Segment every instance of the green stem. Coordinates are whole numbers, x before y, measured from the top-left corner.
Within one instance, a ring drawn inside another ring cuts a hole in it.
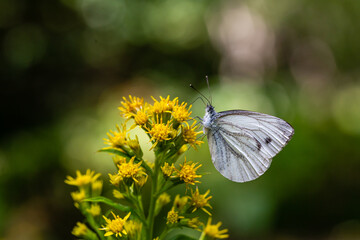
[[[201,237],[200,235],[199,240],[205,240],[206,238],[205,239],[206,236],[204,232],[202,232]]]
[[[153,238],[154,216],[155,210],[155,206],[157,198],[158,192],[157,194],[158,183],[159,161],[158,157],[157,159],[156,157],[155,163],[152,182],[151,194],[150,199],[149,214],[147,219],[148,225],[148,240],[152,240]]]

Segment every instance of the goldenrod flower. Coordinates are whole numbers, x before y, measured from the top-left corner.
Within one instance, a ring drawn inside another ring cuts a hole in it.
[[[130,94],[129,96],[129,100],[127,100],[124,96],[123,99],[124,101],[121,102],[122,106],[118,107],[118,108],[123,116],[127,118],[129,118],[133,115],[131,114],[134,113],[139,110],[143,105],[144,99],[142,98],[136,97],[132,97]]]
[[[130,239],[138,239],[134,237],[141,233],[142,225],[140,222],[133,220],[129,220],[125,222],[124,227],[127,233],[130,237]]]
[[[183,153],[185,153],[188,149],[187,145],[183,145],[179,150],[177,154],[180,155]]]
[[[118,187],[120,184],[120,183],[123,179],[123,177],[118,173],[114,175],[110,174],[108,174],[110,179],[110,183],[113,185]]]
[[[92,190],[92,194],[90,194],[94,197],[95,196],[99,196],[101,193],[103,185],[103,181],[99,180],[95,181],[94,181],[91,186]]]
[[[220,222],[219,221],[216,225],[212,225],[211,222],[211,218],[209,218],[206,226],[204,230],[203,231],[205,234],[206,235],[212,238],[215,238],[224,239],[229,237],[229,235],[225,233],[229,232],[228,231],[227,229],[219,230],[219,226],[220,227],[222,223]]]
[[[70,177],[72,176],[67,176],[67,178],[65,181],[66,184],[82,187],[91,183],[92,182],[96,181],[97,178],[101,175],[100,173],[96,174],[95,175],[95,171],[92,171],[89,169],[88,168],[86,172],[83,176],[77,169],[76,174],[76,178]]]
[[[118,171],[119,175],[123,178],[132,178],[135,182],[139,181],[135,178],[138,177],[141,175],[146,175],[141,166],[141,162],[134,164],[134,162],[135,156],[129,160],[129,162],[118,165]]]
[[[148,175],[140,174],[140,175],[135,177],[136,181],[135,182],[136,185],[141,188],[142,187],[143,187],[145,183],[146,183],[148,179]]]
[[[187,204],[188,200],[188,196],[186,196],[180,197],[179,193],[178,195],[176,195],[174,202],[174,206],[178,209],[180,210]]]
[[[77,225],[73,228],[72,233],[74,236],[79,237],[84,237],[86,234],[88,230],[87,226],[83,223],[79,222],[77,222]]]
[[[146,125],[146,123],[147,123],[150,116],[147,112],[145,108],[142,109],[136,112],[136,114],[133,114],[134,120],[137,125],[142,126]]]
[[[195,131],[197,127],[195,126],[196,122],[194,121],[192,125],[190,127],[189,125],[186,121],[185,124],[186,124],[185,128],[184,126],[182,127],[183,137],[184,141],[189,144],[195,149],[196,149],[196,145],[199,145],[204,142],[202,141],[197,140],[197,135],[201,134],[203,132],[199,131],[197,132]]]
[[[208,201],[213,197],[211,196],[207,197],[207,196],[210,192],[210,190],[208,190],[204,193],[206,194],[200,194],[198,189],[197,187],[195,192],[194,193],[192,189],[191,192],[191,204],[194,208],[192,212],[194,212],[198,209],[202,209],[203,211],[211,216],[211,213],[206,209],[204,208],[207,207],[212,208]]]
[[[183,216],[179,216],[177,211],[174,210],[174,207],[172,207],[172,209],[168,212],[167,217],[167,224],[173,224],[178,222],[180,220],[178,219],[184,218]]]
[[[189,222],[188,220],[187,225],[191,228],[198,230],[199,230],[199,227],[204,224],[199,220],[199,217],[194,217],[196,218],[189,219]]]
[[[189,119],[192,112],[189,111],[192,106],[190,105],[188,109],[185,107],[187,107],[187,103],[183,102],[182,101],[181,105],[174,105],[173,109],[171,113],[173,117],[177,122],[181,123],[187,121]]]
[[[127,162],[127,158],[117,155],[116,154],[113,158],[113,161],[116,166],[123,163]]]
[[[173,101],[170,100],[170,96],[167,96],[167,98],[164,98],[160,96],[160,101],[156,100],[153,96],[152,98],[154,101],[154,103],[152,107],[151,106],[151,111],[154,113],[158,114],[171,111],[176,103],[177,99],[176,97]]]
[[[141,158],[143,154],[143,152],[142,152],[138,138],[137,134],[136,137],[136,139],[130,139],[127,141],[127,145],[133,150],[135,154]]]
[[[119,191],[115,189],[113,191],[113,196],[118,199],[124,199],[124,195]]]
[[[114,219],[112,220],[109,219],[104,216],[102,217],[104,218],[106,222],[106,226],[102,226],[104,227],[99,229],[101,230],[105,230],[107,232],[103,235],[106,236],[110,236],[114,234],[115,234],[116,238],[118,236],[120,236],[121,238],[122,234],[127,234],[126,230],[124,229],[124,225],[126,221],[129,217],[131,213],[130,211],[124,218],[121,218],[113,213],[114,212],[111,212],[113,216]]]
[[[79,202],[86,198],[86,194],[84,189],[83,188],[81,189],[79,190],[81,191],[71,192],[71,196],[75,202]]]
[[[97,204],[91,204],[91,207],[89,209],[85,210],[93,216],[97,216],[100,215],[101,211],[101,209],[99,205]]]
[[[175,168],[174,164],[170,165],[166,162],[165,162],[163,166],[162,165],[161,169],[163,173],[166,177],[170,177],[173,173],[175,169]]]
[[[163,193],[159,196],[157,200],[157,205],[158,203],[161,207],[169,203],[170,201],[170,195],[165,192]]]
[[[187,184],[195,185],[195,183],[201,183],[195,179],[198,178],[202,177],[201,175],[197,175],[196,173],[197,169],[201,167],[203,165],[196,165],[199,163],[186,163],[186,157],[183,164],[180,164],[180,170],[178,170],[176,169],[181,180],[185,182]]]
[[[121,149],[121,147],[125,145],[127,140],[127,138],[126,133],[127,135],[126,125],[124,124],[122,124],[122,130],[117,124],[116,127],[117,131],[114,131],[110,130],[110,133],[107,133],[108,139],[103,139],[106,141],[103,143],[110,145],[111,148]]]
[[[167,122],[167,124],[163,124],[161,118],[160,123],[156,123],[152,124],[152,125],[148,131],[148,132],[151,136],[150,142],[151,141],[155,141],[151,149],[152,149],[160,142],[162,142],[166,140],[170,140],[172,138],[169,136],[172,132],[172,128],[170,125],[170,121]]]

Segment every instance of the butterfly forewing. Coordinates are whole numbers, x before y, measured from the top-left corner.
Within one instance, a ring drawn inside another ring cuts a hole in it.
[[[255,112],[239,110],[234,110],[217,113],[213,123],[216,128],[211,129],[208,133],[208,140],[213,162],[217,170],[228,179],[238,182],[244,182],[254,180],[263,174],[270,166],[272,158],[284,147],[291,138],[295,130],[285,121],[276,117],[265,114]]]

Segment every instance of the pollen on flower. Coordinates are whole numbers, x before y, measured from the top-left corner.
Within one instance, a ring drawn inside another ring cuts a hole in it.
[[[110,130],[110,133],[107,133],[108,139],[104,139],[106,144],[110,145],[111,148],[116,148],[118,149],[125,145],[127,140],[126,134],[127,134],[126,126],[124,123],[122,126],[122,130],[117,124],[116,127],[117,131],[114,131]]]
[[[212,207],[209,202],[209,200],[213,197],[211,196],[207,197],[207,196],[210,192],[210,190],[206,191],[205,194],[200,194],[198,189],[197,187],[195,192],[194,193],[192,189],[191,192],[191,204],[193,208],[194,208],[192,212],[194,212],[198,209],[202,209],[203,211],[211,216],[211,213],[206,209],[204,208],[207,207],[212,208]]]
[[[200,131],[196,132],[196,125],[195,127],[196,122],[194,121],[192,125],[190,127],[189,124],[186,122],[185,121],[186,126],[184,127],[182,127],[183,137],[184,141],[189,144],[195,149],[196,149],[196,145],[199,145],[204,142],[202,141],[197,140],[197,135],[201,134],[202,132]]]
[[[192,112],[189,111],[192,106],[190,105],[187,110],[187,103],[183,102],[182,101],[181,105],[175,104],[171,113],[172,113],[173,118],[177,121],[181,123],[187,121],[189,119]]]
[[[178,212],[174,210],[174,207],[172,207],[172,209],[168,212],[167,217],[167,224],[173,224],[178,222],[180,220],[178,219],[184,218],[183,216],[179,216]]]
[[[114,219],[112,220],[109,219],[104,216],[102,217],[104,218],[106,222],[106,226],[102,226],[104,227],[99,229],[102,230],[106,231],[107,232],[103,235],[106,236],[110,236],[114,234],[115,234],[116,238],[118,236],[120,236],[121,238],[122,234],[127,234],[126,230],[124,229],[124,225],[131,213],[130,211],[124,218],[121,218],[113,213],[114,212],[111,212],[113,216]]]
[[[72,176],[67,176],[67,178],[65,181],[66,184],[72,185],[80,187],[90,184],[91,182],[95,182],[100,175],[101,175],[100,173],[96,174],[95,175],[95,171],[92,171],[89,169],[88,168],[86,172],[83,176],[77,169],[76,174],[76,178],[70,177]]]
[[[133,115],[132,114],[141,109],[142,105],[143,107],[144,100],[143,98],[135,97],[131,97],[133,96],[129,95],[129,100],[127,100],[124,96],[123,99],[125,101],[121,101],[122,106],[118,107],[118,108],[123,116],[127,118],[129,118]]]
[[[157,123],[153,124],[148,132],[151,136],[151,137],[150,141],[154,141],[155,142],[152,147],[151,149],[152,149],[160,142],[171,139],[171,137],[169,136],[172,131],[172,127],[170,126],[170,122],[167,122],[167,124],[163,124],[161,119],[160,123]]]
[[[164,98],[160,96],[160,101],[159,101],[153,97],[152,98],[154,101],[154,103],[152,107],[151,106],[151,111],[154,113],[158,114],[171,111],[176,103],[177,99],[177,98],[171,101],[170,98],[170,96],[167,96],[167,98]]]
[[[163,166],[162,165],[161,169],[163,173],[166,177],[170,177],[173,173],[175,169],[175,168],[174,164],[170,165],[166,162],[165,162]]]
[[[181,180],[185,182],[187,184],[195,185],[195,183],[201,183],[195,179],[198,178],[202,177],[201,175],[197,175],[196,173],[197,169],[201,167],[203,165],[196,165],[199,163],[186,163],[186,157],[183,164],[180,164],[180,170],[178,170],[176,169]]]
[[[101,211],[101,209],[99,205],[97,204],[92,204],[90,208],[86,210],[86,211],[92,215],[92,216],[96,216],[100,215]]]
[[[227,235],[228,230],[227,229],[219,230],[219,226],[220,227],[222,223],[220,222],[219,221],[216,225],[212,225],[211,222],[211,218],[209,218],[206,226],[203,231],[205,234],[206,235],[212,238],[224,239],[229,237],[228,233]]]
[[[84,237],[86,234],[88,230],[87,226],[83,223],[79,222],[77,222],[77,225],[73,228],[72,233],[74,236],[79,237]]]
[[[141,162],[140,162],[136,164],[134,162],[135,156],[129,160],[129,162],[118,165],[118,171],[119,175],[123,178],[132,178],[135,182],[139,181],[135,178],[138,177],[141,175],[146,175],[141,166]]]

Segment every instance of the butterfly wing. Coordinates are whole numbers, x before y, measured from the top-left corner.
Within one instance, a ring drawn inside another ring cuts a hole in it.
[[[282,150],[282,149],[289,141],[294,134],[294,130],[290,124],[279,118],[269,115],[255,112],[239,110],[234,110],[217,113],[214,123],[214,127],[208,131],[208,141],[212,160],[216,168],[222,175],[231,180],[237,182],[245,182],[253,180],[262,175],[270,166],[273,157]]]

